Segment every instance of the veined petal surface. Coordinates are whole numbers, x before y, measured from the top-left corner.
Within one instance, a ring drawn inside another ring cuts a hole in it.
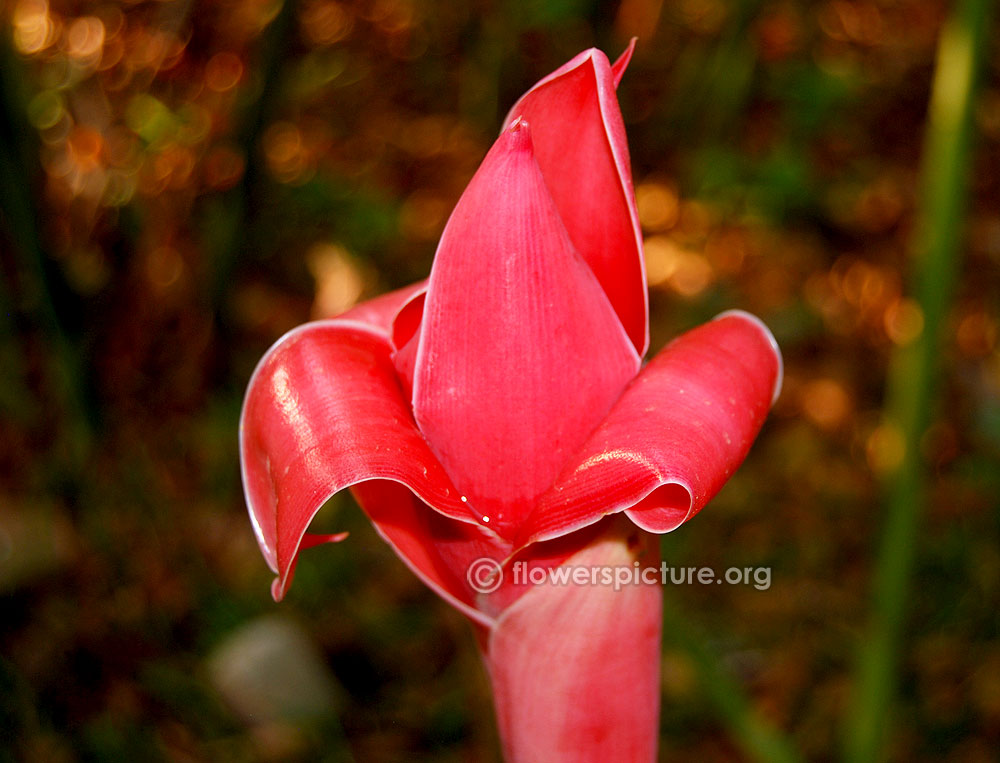
[[[423,313],[413,386],[413,409],[417,424],[452,479],[482,519],[503,536],[510,535],[618,397],[638,369],[639,358],[593,273],[575,251],[533,157],[528,125],[520,121],[501,135],[464,193],[446,226],[432,269]]]
[[[640,356],[644,354],[648,345],[648,310],[642,242],[633,187],[625,129],[616,94],[616,86],[631,56],[632,45],[612,68],[604,52],[594,49],[583,52],[532,87],[509,111],[505,126],[521,117],[531,125],[536,158],[550,192],[574,244],[600,282]]]
[[[534,512],[526,519],[516,545],[562,536],[613,512],[624,511],[638,526],[656,533],[670,532],[699,511],[717,492],[744,459],[780,388],[782,369],[780,353],[771,333],[760,320],[747,313],[732,311],[682,335],[662,350],[638,375],[552,487],[539,500]]]
[[[240,452],[244,487],[250,515],[261,551],[278,578],[271,592],[280,600],[289,584],[300,545],[310,545],[305,530],[320,507],[334,492],[368,479],[385,479],[403,483],[442,514],[470,523],[475,519],[416,427],[391,365],[389,340],[372,327],[339,319],[306,324],[286,334],[263,357],[249,383],[240,421]]]

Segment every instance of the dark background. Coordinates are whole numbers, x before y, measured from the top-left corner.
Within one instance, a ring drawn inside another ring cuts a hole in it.
[[[176,0],[155,2],[3,0],[0,78],[0,761],[165,760],[498,761],[489,688],[465,620],[422,586],[375,535],[348,495],[336,497],[317,522],[352,534],[346,542],[305,552],[288,599],[275,606],[243,503],[235,439],[242,392],[257,359],[287,328],[427,275],[442,225],[519,93],[582,49],[597,44],[613,58],[637,35],[636,55],[619,91],[629,139],[651,281],[652,347],[727,308],[751,309],[772,327],[785,353],[785,389],[747,462],[708,509],[662,542],[665,559],[675,566],[770,566],[772,586],[672,586],[664,641],[662,761],[740,761],[753,753],[746,729],[775,728],[808,760],[833,760],[851,712],[856,652],[885,601],[871,596],[885,514],[884,487],[900,460],[900,434],[882,416],[889,359],[919,337],[924,320],[910,286],[919,240],[920,178],[943,169],[921,163],[937,41],[950,5],[932,0],[530,2],[449,4],[414,0]],[[968,211],[951,253],[959,281],[945,299],[936,402],[919,451],[929,474],[922,497],[904,639],[893,651],[899,688],[885,749],[892,761],[989,761],[1000,744],[1000,350],[1000,58],[989,44],[974,116]]]

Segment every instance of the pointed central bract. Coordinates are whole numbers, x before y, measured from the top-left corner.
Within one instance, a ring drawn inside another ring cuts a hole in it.
[[[432,269],[421,328],[413,391],[413,410],[418,425],[456,485],[489,526],[508,538],[533,506],[534,500],[553,482],[564,464],[601,420],[639,368],[639,357],[595,276],[574,249],[533,155],[528,124],[518,120],[499,138],[461,198],[446,227]]]

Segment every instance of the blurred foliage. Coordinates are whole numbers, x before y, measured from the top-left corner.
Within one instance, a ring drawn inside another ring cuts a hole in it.
[[[890,354],[921,336],[924,315],[908,290],[919,168],[936,43],[948,6],[938,0],[660,0],[433,3],[422,0],[3,0],[0,17],[0,760],[264,760],[487,761],[498,757],[488,686],[465,621],[421,586],[374,533],[347,496],[335,498],[317,521],[352,533],[345,543],[306,552],[286,603],[274,606],[242,501],[235,435],[242,392],[258,358],[284,330],[426,275],[443,223],[518,94],[590,44],[615,54],[638,35],[636,55],[619,91],[629,136],[651,288],[653,347],[725,308],[749,308],[773,327],[786,356],[785,390],[748,461],[705,513],[662,541],[666,560],[677,566],[770,566],[772,586],[677,586],[672,617],[690,629],[664,644],[661,760],[740,761],[747,734],[716,713],[720,693],[745,692],[747,706],[810,760],[832,759],[849,701],[853,652],[865,632],[876,543],[883,523],[878,479],[899,461],[898,440],[883,426],[882,399]],[[887,758],[896,761],[992,761],[1000,742],[1000,61],[992,44],[976,109],[970,199],[962,232],[963,266],[942,330],[940,401],[921,443],[927,507],[915,546],[915,578]],[[244,715],[213,673],[217,655],[257,617],[276,613],[306,633],[328,666],[335,696],[305,723]]]

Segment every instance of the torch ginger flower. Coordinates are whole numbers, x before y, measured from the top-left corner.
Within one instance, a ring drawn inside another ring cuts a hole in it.
[[[340,317],[306,324],[283,336],[262,359],[249,384],[240,424],[242,473],[251,519],[262,552],[277,578],[271,590],[276,601],[286,594],[300,549],[343,537],[307,534],[312,517],[332,494],[349,486],[382,537],[423,581],[473,621],[490,675],[504,752],[508,761],[654,761],[657,749],[661,597],[658,575],[615,589],[605,585],[561,585],[546,577],[510,575],[514,567],[551,572],[561,566],[650,570],[659,564],[654,533],[671,532],[699,511],[742,462],[780,387],[781,359],[772,335],[756,317],[735,310],[680,336],[642,367],[649,339],[642,247],[624,127],[615,92],[632,52],[631,46],[613,66],[597,49],[583,52],[534,86],[513,106],[500,135],[453,211],[442,236],[428,280],[362,304]]]

